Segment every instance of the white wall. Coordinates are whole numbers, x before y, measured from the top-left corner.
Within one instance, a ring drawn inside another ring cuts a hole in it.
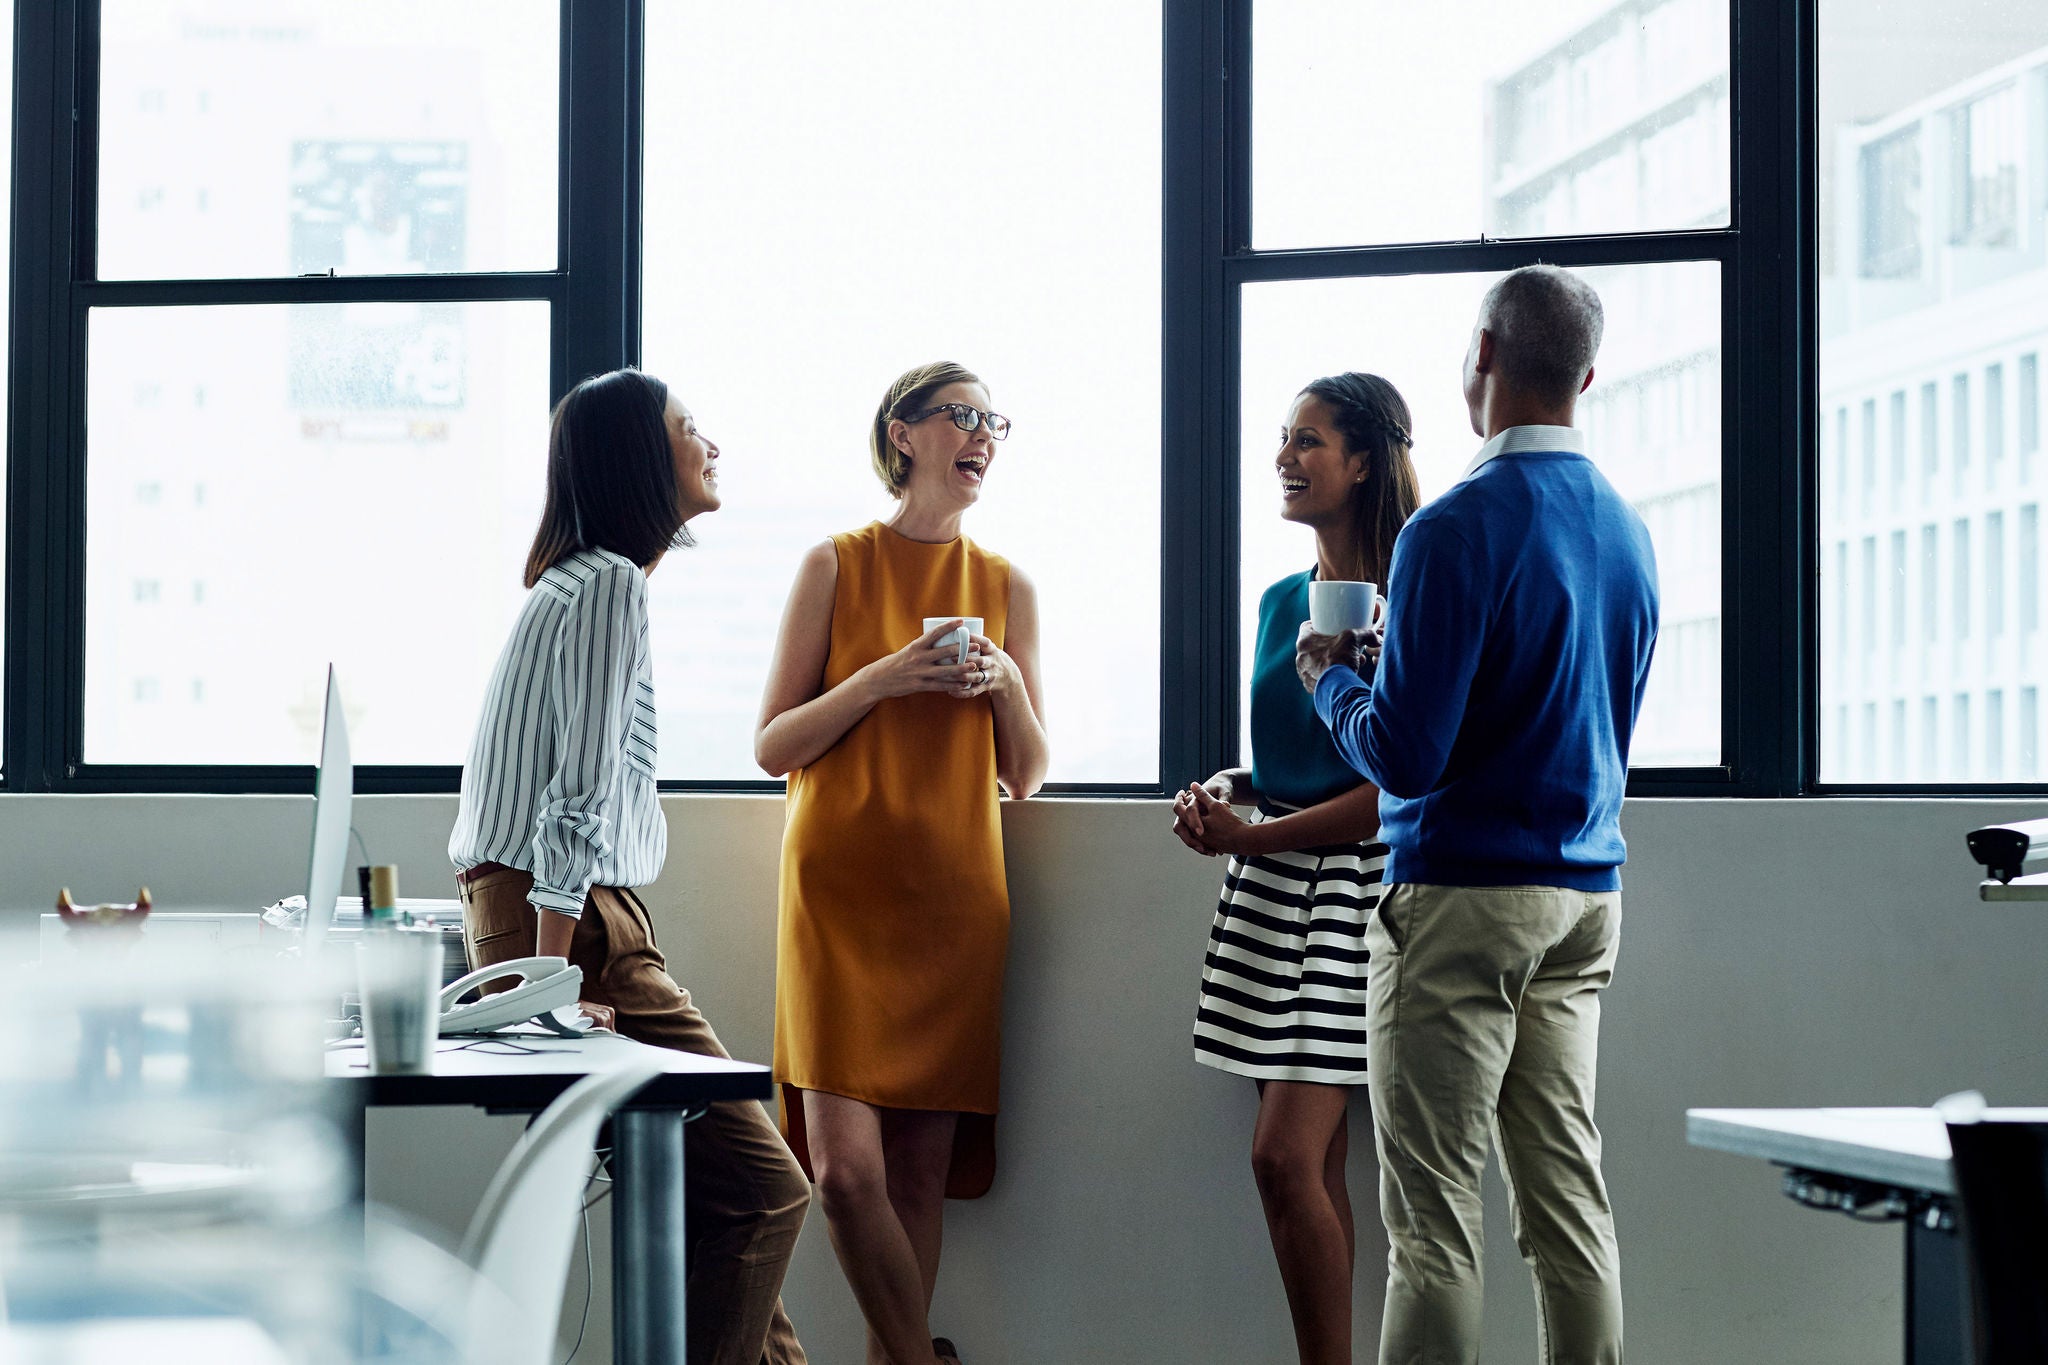
[[[1901,1233],[1791,1206],[1769,1167],[1685,1146],[1682,1110],[1691,1105],[1916,1104],[1969,1085],[2004,1103],[2048,1103],[2048,908],[1983,906],[1960,835],[1977,824],[2048,812],[2016,803],[1816,800],[1800,802],[1632,801],[1624,819],[1631,846],[1620,974],[1608,996],[1600,1113],[1623,1246],[1631,1357],[1667,1365],[1765,1359],[1845,1365],[1899,1356]],[[1220,869],[1171,840],[1164,803],[1036,801],[1006,811],[1015,924],[1008,994],[1001,1174],[988,1199],[953,1206],[935,1323],[977,1361],[1291,1362],[1286,1315],[1247,1166],[1252,1086],[1193,1063],[1188,1035],[1199,963]],[[302,880],[310,803],[299,797],[56,798],[0,797],[0,911],[19,926],[66,882],[83,898],[124,899],[146,880],[163,907],[262,904]],[[771,1040],[774,873],[782,810],[778,799],[674,797],[668,872],[647,897],[671,964],[738,1056],[766,1058]],[[377,1191],[455,1229],[517,1121],[401,1110],[372,1127]],[[453,800],[391,797],[360,801],[356,822],[376,860],[398,862],[407,894],[434,894]],[[788,1282],[788,1304],[816,1359],[826,1365],[860,1358],[858,1321],[815,1214]],[[1488,1365],[1534,1357],[1533,1307],[1496,1184],[1490,1212]],[[1376,1331],[1381,1242],[1364,1237],[1359,1275],[1361,1343]],[[603,1225],[598,1226],[599,1287],[584,1359],[607,1359]],[[1375,1223],[1371,1157],[1354,1141],[1353,1185],[1364,1226]]]

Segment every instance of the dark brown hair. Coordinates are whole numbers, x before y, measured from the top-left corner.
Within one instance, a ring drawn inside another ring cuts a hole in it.
[[[548,443],[546,502],[527,561],[524,582],[530,589],[547,569],[568,556],[586,549],[610,550],[644,568],[668,550],[693,543],[685,529],[674,462],[665,419],[669,390],[661,380],[635,369],[623,369],[583,380],[553,410]]]
[[[923,409],[938,390],[955,383],[983,384],[979,377],[955,362],[934,362],[905,371],[888,389],[871,425],[870,439],[872,466],[892,498],[901,499],[910,474],[911,460],[890,441],[888,429],[891,422]]]
[[[1300,392],[1326,402],[1348,453],[1364,456],[1367,476],[1352,492],[1351,504],[1360,563],[1356,567],[1360,579],[1375,583],[1386,593],[1395,538],[1420,505],[1419,485],[1411,457],[1412,419],[1404,399],[1390,382],[1374,374],[1348,372],[1315,380]]]

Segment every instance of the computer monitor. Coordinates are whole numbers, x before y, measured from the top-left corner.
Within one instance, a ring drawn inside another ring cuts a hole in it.
[[[311,842],[302,953],[309,959],[319,952],[331,922],[346,858],[351,823],[352,767],[344,716],[333,665],[328,670],[319,761],[315,781],[315,807]]]

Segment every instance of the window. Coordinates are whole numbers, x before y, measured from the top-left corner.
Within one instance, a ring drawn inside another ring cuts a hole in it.
[[[2039,776],[2038,687],[2026,686],[2020,692],[2018,763],[2017,779],[2030,780]]]
[[[1907,440],[1906,395],[1904,391],[1894,391],[1889,398],[1887,424],[1890,458],[1888,483],[1890,491],[1890,503],[1893,508],[1899,507],[1907,488]]]
[[[1958,519],[1953,526],[1953,593],[1952,610],[1954,638],[1958,641],[1969,639],[1971,631],[1972,581],[1971,548],[1971,525],[1967,519]]]
[[[101,0],[101,107],[99,125],[99,274],[104,279],[272,277],[318,273],[377,275],[552,269],[556,262],[556,107],[545,97],[558,80],[558,6],[551,0],[267,0],[256,23],[248,6],[225,0],[193,0],[173,8],[152,0]]]
[[[2005,629],[2004,609],[2006,581],[2004,567],[2004,513],[1991,511],[1985,517],[1985,560],[1984,573],[1986,606],[1985,610],[1987,634],[1994,647]]]
[[[1922,385],[1920,391],[1920,435],[1924,472],[1923,492],[1930,491],[1940,465],[1940,455],[1938,429],[1938,386],[1930,381]]]
[[[1958,184],[1956,196],[1960,209],[1952,240],[1959,245],[1994,248],[2015,246],[2019,219],[2019,177],[2024,145],[2022,91],[2017,83],[2010,83],[1964,104],[1952,115]]]
[[[1987,487],[1996,489],[2005,450],[2004,368],[2000,363],[1986,367],[1984,379],[1984,403],[1983,424]]]
[[[2022,481],[2029,481],[2032,476],[2032,458],[2040,449],[2041,414],[2040,407],[2039,360],[2038,353],[2028,353],[2019,359],[2017,391],[2017,439]]]
[[[1952,400],[1951,405],[1954,490],[1957,495],[1964,494],[1971,457],[1970,380],[1968,374],[1957,374],[1952,381]]]
[[[1917,497],[1920,544],[1914,567],[1923,626],[1887,647],[1894,657],[1860,675],[1822,670],[1821,700],[1909,700],[1936,685],[1950,698],[1943,727],[1923,723],[1922,752],[1910,780],[1932,784],[2036,779],[2009,742],[2024,732],[2027,688],[2039,688],[2048,660],[2038,644],[2041,564],[2037,476],[2040,353],[2048,323],[2000,302],[2041,288],[2048,275],[2028,239],[2026,170],[2048,155],[2048,122],[2039,118],[2039,92],[2048,76],[2048,36],[2036,26],[1991,25],[1971,52],[1945,64],[1923,60],[1944,42],[1952,22],[1930,5],[1872,9],[1853,0],[1820,0],[1817,105],[1819,179],[1817,413],[1826,418],[1880,390],[1888,394],[1893,433],[1886,505],[1897,509],[1869,530],[1900,529]],[[1823,743],[1818,776],[1823,784],[1864,781],[1858,755],[1829,753]],[[1908,491],[1904,432],[1908,394],[1918,395],[1919,487]],[[1842,489],[1821,489],[1822,550],[1841,537]],[[1837,602],[1822,598],[1823,639]]]
[[[656,0],[648,6],[644,319],[646,365],[674,383],[721,448],[722,510],[699,523],[700,547],[651,581],[664,777],[716,781],[756,778],[751,735],[785,594],[803,551],[829,534],[887,516],[893,505],[869,469],[866,432],[887,384],[912,364],[952,358],[985,377],[995,405],[1015,422],[964,533],[1022,566],[1038,584],[1055,781],[1155,785],[1159,780],[1159,690],[1130,665],[1159,655],[1161,15],[1157,7],[1071,0],[958,12],[916,29],[918,89],[891,93],[875,74],[899,62],[906,32],[858,7],[766,7]],[[806,201],[830,212],[794,212],[788,196],[760,192],[766,163]],[[1052,145],[1089,148],[1087,156],[1040,156]],[[763,81],[757,55],[774,52],[776,78]],[[705,136],[718,127],[744,127],[745,137]]]
[[[1580,401],[1579,422],[1603,471],[1646,518],[1657,556],[1662,608],[1660,642],[1630,756],[1638,767],[1707,765],[1720,761],[1721,680],[1717,656],[1688,665],[1671,645],[1717,626],[1720,607],[1719,470],[1720,432],[1718,270],[1712,265],[1682,263],[1586,270],[1607,311],[1607,331],[1592,387]],[[1476,449],[1457,368],[1480,299],[1496,275],[1444,274],[1260,283],[1247,286],[1243,295],[1240,393],[1240,657],[1250,657],[1260,595],[1274,581],[1314,563],[1313,536],[1280,518],[1274,460],[1277,432],[1299,390],[1354,350],[1355,318],[1403,317],[1412,323],[1376,344],[1371,368],[1400,389],[1412,412],[1417,469],[1425,502],[1460,480]],[[1243,745],[1249,746],[1248,680],[1240,678]]]
[[[1633,0],[1569,6],[1565,17],[1505,0],[1473,0],[1453,23],[1429,7],[1360,5],[1351,0],[1257,0],[1252,6],[1251,240],[1260,248],[1468,240],[1725,226],[1729,220],[1728,0]]]
[[[1867,144],[1858,152],[1860,173],[1861,277],[1876,280],[1899,279],[1918,275],[1921,270],[1920,213],[1921,172],[1920,129],[1916,124]]]
[[[90,767],[309,763],[318,742],[318,690],[332,661],[348,698],[357,761],[393,765],[459,765],[497,649],[521,598],[517,569],[538,514],[548,404],[563,338],[556,328],[560,6],[552,0],[456,0],[424,8],[391,0],[285,0],[253,23],[234,0],[197,0],[174,12],[144,0],[103,0],[100,17],[96,276],[74,286],[85,307],[85,645],[82,762]],[[129,704],[157,698],[129,682],[162,672],[218,682],[193,688],[176,726]],[[119,496],[170,479],[192,489],[190,502]],[[189,598],[156,590],[173,576],[195,583]],[[439,682],[420,687],[419,661],[432,659]],[[114,585],[148,583],[125,602]],[[247,286],[184,284],[241,277]]]
[[[539,301],[122,308],[93,311],[89,321],[85,761],[96,764],[281,764],[306,761],[316,751],[325,665],[334,662],[350,709],[352,749],[359,763],[460,764],[494,659],[522,595],[517,569],[539,514],[549,360],[549,306]],[[229,494],[203,505],[166,504],[139,509],[119,496],[141,467],[170,458],[185,476],[202,474]],[[217,677],[174,727],[125,707],[126,679],[146,673]],[[202,406],[175,399],[141,412],[132,403],[135,375],[148,375],[168,395],[194,395],[200,382],[225,400]],[[173,575],[214,583],[214,593],[160,593],[158,582]],[[434,660],[435,686],[420,686],[419,660]],[[123,602],[116,586],[133,580],[132,601]]]
[[[1440,489],[1471,451],[1453,381],[1477,288],[1539,258],[1589,273],[1608,300],[1610,332],[1582,417],[1596,454],[1650,526],[1664,573],[1666,632],[1637,739],[1634,791],[1785,794],[1855,782],[1964,783],[1985,772],[1990,693],[2016,741],[2048,655],[2038,647],[2040,355],[2048,336],[2016,302],[2039,292],[2042,34],[1994,23],[1958,49],[1943,12],[1820,0],[1818,66],[1800,66],[1811,11],[1762,0],[1587,0],[1449,11],[1316,0],[1220,0],[1155,6],[771,7],[651,0],[644,7],[537,0],[46,1],[16,14],[11,68],[25,73],[6,183],[39,188],[10,215],[14,340],[5,778],[21,790],[302,789],[311,748],[297,672],[336,657],[361,724],[364,790],[449,790],[469,722],[454,692],[403,702],[365,622],[416,648],[415,603],[460,592],[472,609],[437,647],[463,671],[501,640],[540,483],[534,469],[549,402],[580,376],[635,362],[673,379],[729,453],[728,506],[655,582],[667,783],[754,778],[746,737],[785,585],[804,543],[887,510],[867,482],[862,434],[881,385],[907,364],[947,353],[982,370],[1019,424],[1001,484],[969,530],[1040,578],[1060,781],[1152,791],[1238,758],[1245,604],[1303,552],[1270,515],[1266,430],[1303,379],[1352,367],[1387,371],[1415,403],[1425,481]],[[395,537],[439,537],[459,514],[482,587],[437,559],[403,601],[378,561],[340,607],[369,485],[399,493],[380,509]],[[953,93],[945,115],[874,76],[910,34]],[[776,419],[794,374],[829,432],[807,445]],[[259,593],[290,584],[311,607],[275,631]],[[248,734],[215,744],[218,717],[248,715]],[[1819,235],[1797,240],[1808,189]],[[974,290],[904,288],[941,274]],[[878,187],[922,214],[898,223]],[[194,662],[220,636],[243,652]]]

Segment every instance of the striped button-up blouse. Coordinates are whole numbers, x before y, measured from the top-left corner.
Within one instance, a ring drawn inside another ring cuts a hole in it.
[[[656,719],[650,661],[646,575],[642,568],[613,552],[586,549],[549,567],[532,590],[494,670],[461,783],[460,807],[448,851],[460,870],[490,861],[530,872],[535,880],[528,898],[536,908],[579,915],[591,885],[635,887],[652,882],[664,863],[667,836],[656,787]]]

